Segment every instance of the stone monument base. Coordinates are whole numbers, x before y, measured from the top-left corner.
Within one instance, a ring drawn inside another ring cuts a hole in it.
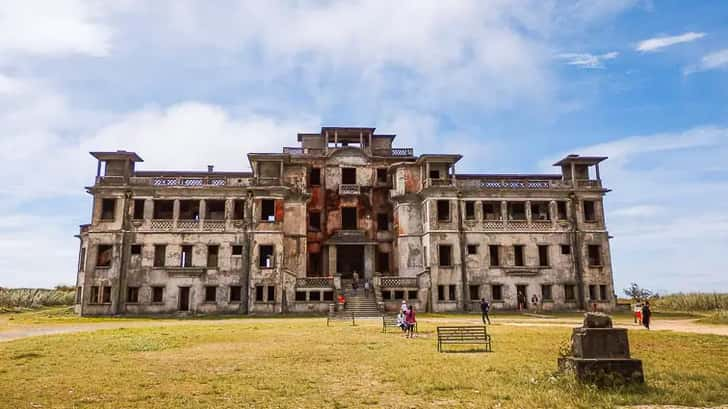
[[[616,382],[633,383],[644,383],[644,377],[641,360],[626,358],[586,358],[565,357],[557,359],[560,371],[573,372],[578,380],[599,384],[611,384]]]

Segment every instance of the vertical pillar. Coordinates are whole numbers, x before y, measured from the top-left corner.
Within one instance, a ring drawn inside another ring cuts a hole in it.
[[[424,181],[429,181],[430,175],[430,165],[429,161],[427,161],[425,167],[425,174],[422,179]],[[429,183],[427,183],[426,182],[425,187],[429,186]]]
[[[205,199],[201,199],[199,205],[199,217],[200,221],[198,224],[198,229],[203,229],[204,227],[206,211],[206,201]]]
[[[503,221],[504,226],[507,225],[508,219],[508,215],[507,202],[505,201],[501,201],[501,217]]]
[[[530,201],[526,201],[524,206],[526,215],[527,224],[530,225],[532,224],[532,218],[531,203]]]
[[[174,199],[173,204],[173,227],[176,229],[180,211],[180,204],[179,199]]]
[[[549,214],[552,225],[552,227],[556,227],[557,224],[558,214],[557,204],[555,200],[553,200],[549,202]]]
[[[375,267],[375,245],[365,245],[364,252],[364,279],[369,280],[373,278]]]
[[[333,276],[339,274],[337,270],[337,254],[336,247],[335,245],[332,245],[328,246],[328,269],[329,275]]]
[[[601,180],[600,175],[600,170],[598,162],[595,166],[596,174],[596,178],[597,180]]]

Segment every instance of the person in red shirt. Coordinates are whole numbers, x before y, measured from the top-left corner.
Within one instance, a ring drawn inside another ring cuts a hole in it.
[[[407,338],[415,338],[414,330],[416,323],[416,316],[414,306],[410,305],[408,309],[405,313],[405,322],[407,326]]]
[[[339,309],[341,310],[345,307],[346,301],[346,300],[343,294],[340,294],[337,299],[339,305]]]

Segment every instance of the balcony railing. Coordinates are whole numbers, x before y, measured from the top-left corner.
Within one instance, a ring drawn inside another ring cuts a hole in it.
[[[384,276],[380,277],[380,288],[418,288],[417,278],[415,277]]]
[[[295,156],[301,155],[305,155],[320,156],[324,154],[324,149],[318,148],[291,147],[283,147],[283,154],[297,155]]]
[[[451,178],[450,180],[449,176],[447,179],[441,179],[427,178],[425,182],[425,186],[427,187],[442,186],[452,186],[453,183]]]
[[[334,281],[333,277],[300,277],[296,279],[296,288],[334,288]]]
[[[209,220],[207,219],[203,221],[204,232],[205,231],[220,231],[225,229],[225,220]]]
[[[360,193],[360,185],[356,184],[340,184],[339,187],[339,194],[342,195],[359,195]]]
[[[414,155],[414,151],[413,148],[391,148],[387,149],[375,149],[371,152],[376,156],[382,156],[403,157],[410,157]]]

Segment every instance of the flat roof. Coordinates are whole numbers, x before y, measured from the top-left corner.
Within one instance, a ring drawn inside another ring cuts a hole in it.
[[[565,157],[552,165],[555,166],[561,166],[567,164],[574,163],[588,165],[594,165],[599,163],[609,158],[608,157],[600,156],[581,156],[577,154],[570,154]]]
[[[495,179],[499,180],[506,179],[538,179],[561,180],[563,175],[557,174],[456,174],[456,179]]]
[[[101,151],[89,152],[92,156],[99,160],[121,160],[125,159],[130,160],[136,162],[143,162],[143,159],[134,152],[130,152],[122,150],[115,151]]]

